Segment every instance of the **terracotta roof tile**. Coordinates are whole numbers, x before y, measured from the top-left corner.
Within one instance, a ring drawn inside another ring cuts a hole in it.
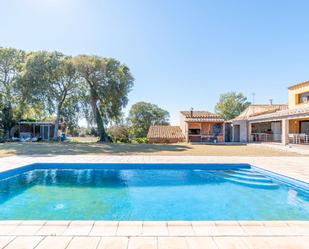
[[[188,118],[184,121],[189,122],[215,122],[217,123],[224,122],[224,119],[220,118]]]
[[[267,114],[256,116],[249,118],[249,121],[260,120],[277,119],[289,117],[299,115],[308,114],[309,117],[309,107],[299,107],[301,108],[296,108],[283,110],[268,114]]]
[[[184,121],[201,122],[223,122],[224,120],[217,114],[206,111],[192,111],[194,112],[188,111],[182,111],[180,112],[184,117],[185,115],[186,120]]]
[[[251,117],[268,113],[272,113],[277,111],[284,110],[288,108],[288,105],[284,104],[275,104],[271,105],[267,104],[268,105],[251,105],[244,110],[241,114],[232,120],[230,121],[235,121],[246,120],[250,118]]]
[[[156,126],[151,126],[149,129],[147,137],[150,138],[157,138],[170,139],[172,138],[183,139],[185,138],[179,126],[167,126],[160,125]]]

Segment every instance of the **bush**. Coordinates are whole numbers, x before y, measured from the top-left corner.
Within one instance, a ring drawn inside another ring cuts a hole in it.
[[[129,132],[126,126],[111,126],[107,131],[108,134],[110,138],[113,143],[128,143],[129,141]]]
[[[132,141],[131,142],[135,144],[148,144],[149,143],[149,139],[146,137],[142,137],[144,138],[138,138],[132,139]]]

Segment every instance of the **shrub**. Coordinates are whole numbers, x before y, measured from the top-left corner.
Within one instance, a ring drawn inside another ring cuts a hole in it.
[[[113,143],[128,143],[129,141],[129,132],[126,126],[111,126],[107,131],[108,134],[110,138]]]
[[[146,137],[142,137],[144,138],[138,138],[132,139],[132,141],[130,142],[137,144],[148,144],[149,143],[149,139]]]

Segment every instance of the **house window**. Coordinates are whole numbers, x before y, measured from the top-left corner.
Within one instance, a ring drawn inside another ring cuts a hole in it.
[[[309,103],[309,92],[307,92],[305,93],[299,94],[298,97],[298,103],[300,104]]]
[[[199,135],[200,133],[200,129],[189,129],[189,134],[192,135]]]

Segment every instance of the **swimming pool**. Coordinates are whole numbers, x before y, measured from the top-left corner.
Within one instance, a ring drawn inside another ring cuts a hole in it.
[[[2,173],[0,175],[0,220],[7,220],[132,220],[276,220],[309,220],[309,191],[307,184],[266,172],[246,164],[241,165],[199,164],[99,164],[35,164]]]

